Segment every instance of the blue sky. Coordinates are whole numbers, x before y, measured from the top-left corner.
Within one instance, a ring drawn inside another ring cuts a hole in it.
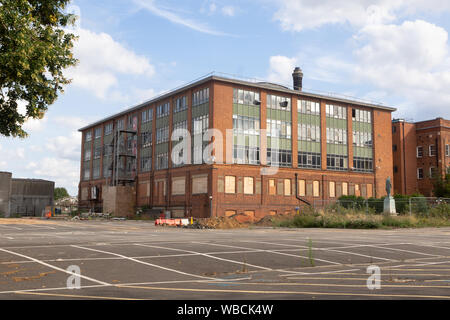
[[[84,125],[120,111],[213,71],[267,80],[291,86],[291,74],[294,67],[299,66],[304,70],[304,90],[337,93],[378,102],[398,108],[394,116],[416,121],[439,117],[450,118],[450,58],[448,36],[450,28],[450,2],[445,0],[322,0],[195,0],[74,0],[68,10],[80,15],[78,27],[73,30],[80,38],[74,51],[81,64],[66,73],[73,81],[41,121],[30,120],[25,126],[31,137],[24,139],[0,138],[0,170],[13,172],[14,177],[42,178],[56,181],[57,186],[65,187],[76,196],[79,179],[80,146],[81,136],[76,130]]]

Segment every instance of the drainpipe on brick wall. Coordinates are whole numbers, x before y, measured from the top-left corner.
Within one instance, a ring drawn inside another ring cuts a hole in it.
[[[300,196],[299,198],[298,191],[298,175],[296,172],[295,177],[295,193],[297,200],[298,200],[310,206],[311,206],[311,203],[306,200],[301,198]]]

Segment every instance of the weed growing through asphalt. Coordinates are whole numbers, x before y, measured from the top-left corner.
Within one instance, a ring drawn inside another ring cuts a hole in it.
[[[308,256],[310,264],[313,267],[315,267],[314,259],[313,254],[313,246],[312,239],[309,238],[308,241]]]

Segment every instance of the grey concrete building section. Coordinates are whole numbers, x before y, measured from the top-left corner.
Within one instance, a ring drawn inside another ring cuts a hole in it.
[[[0,216],[9,216],[10,208],[11,183],[12,178],[12,174],[8,172],[0,172]]]
[[[55,183],[51,181],[32,179],[13,179],[11,173],[4,172],[0,172],[0,213],[7,217],[14,215],[31,216],[41,216],[46,206],[54,206],[54,191]]]

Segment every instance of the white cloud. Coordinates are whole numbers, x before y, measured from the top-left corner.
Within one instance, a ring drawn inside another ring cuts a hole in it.
[[[236,11],[235,7],[231,6],[223,6],[221,10],[223,15],[231,17],[234,17],[236,13]]]
[[[157,6],[154,0],[134,0],[135,4],[144,9],[145,9],[153,14],[168,20],[173,23],[178,24],[199,32],[212,35],[219,36],[224,36],[228,34],[226,34],[215,30],[209,26],[205,24],[186,18],[182,17],[173,10],[168,8],[164,8],[160,6]]]
[[[62,186],[66,187],[71,194],[76,194],[79,178],[80,171],[79,170],[79,161],[73,161],[66,159],[60,159],[52,157],[46,157],[39,162],[39,168],[33,171],[35,175],[43,179],[47,179],[55,182],[57,186]]]
[[[445,10],[450,10],[450,2],[447,0],[354,0],[350,1],[346,0],[277,0],[278,10],[273,17],[280,22],[283,29],[291,31],[301,31],[305,29],[314,29],[329,24],[341,24],[348,23],[353,26],[360,27],[371,24],[390,23],[402,16],[415,13],[419,11],[430,11],[441,12]]]
[[[88,120],[83,118],[70,116],[58,116],[54,118],[51,121],[58,125],[62,127],[73,129],[78,129],[83,127],[89,124]]]
[[[59,159],[64,160],[71,160],[76,162],[80,160],[81,140],[81,133],[77,132],[73,132],[70,136],[59,136],[49,139],[46,144],[46,149]]]
[[[297,63],[297,58],[291,58],[284,56],[271,56],[270,59],[270,68],[268,74],[267,79],[272,82],[291,86],[292,80],[292,73]]]
[[[74,55],[80,62],[78,66],[72,68],[67,71],[67,76],[73,79],[73,85],[91,91],[98,97],[103,99],[107,97],[110,89],[119,84],[118,75],[120,74],[135,75],[151,77],[155,74],[155,68],[146,57],[137,54],[115,41],[109,34],[103,33],[96,33],[85,29],[79,28],[74,32],[79,36],[79,40],[75,43],[74,50]]]

